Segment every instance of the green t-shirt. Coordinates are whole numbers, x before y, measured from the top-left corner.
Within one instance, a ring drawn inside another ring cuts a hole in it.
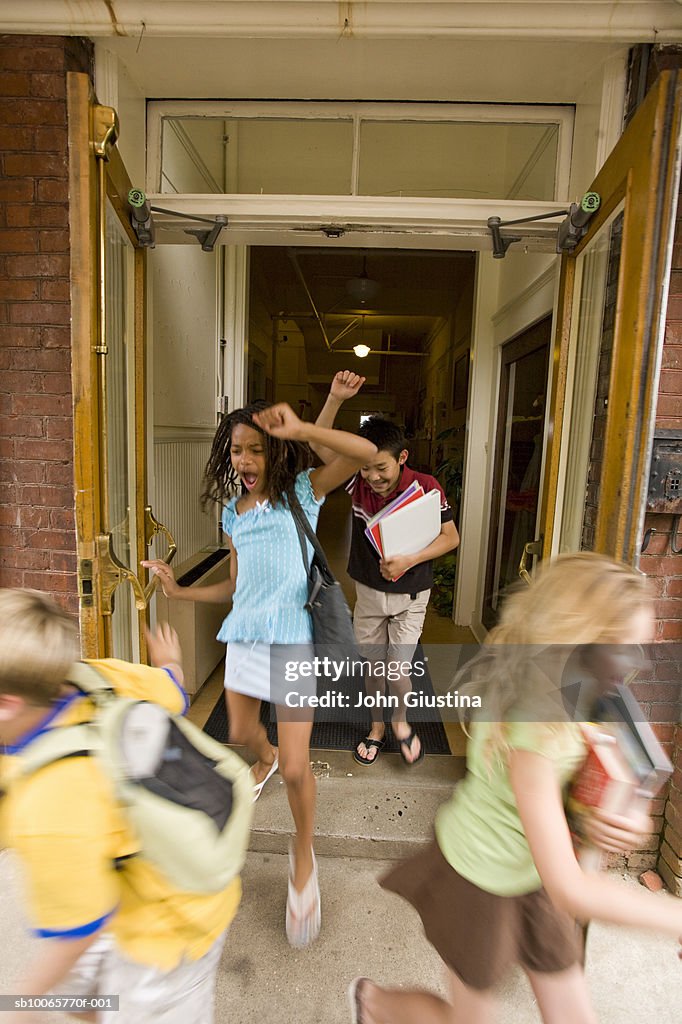
[[[510,781],[506,756],[486,758],[486,743],[491,731],[490,722],[473,723],[468,748],[466,777],[455,789],[452,798],[438,810],[435,826],[437,840],[444,857],[459,874],[483,890],[502,896],[515,896],[535,891],[542,885],[525,836]],[[554,762],[559,784],[562,788],[585,757],[585,747],[577,724],[563,725],[554,732],[545,725],[536,723],[510,722],[507,727],[506,739],[511,749],[527,750],[545,755]]]

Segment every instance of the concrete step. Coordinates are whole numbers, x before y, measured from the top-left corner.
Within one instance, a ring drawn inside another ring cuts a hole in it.
[[[428,755],[414,770],[406,767],[398,754],[382,753],[375,765],[364,767],[354,761],[349,751],[312,750],[311,759],[318,786],[315,833],[315,849],[319,856],[393,860],[405,856],[430,839],[436,810],[449,796],[456,781],[464,775],[465,758],[440,755]],[[250,849],[261,853],[284,853],[287,849],[293,826],[284,784],[278,773],[268,782],[256,804]]]

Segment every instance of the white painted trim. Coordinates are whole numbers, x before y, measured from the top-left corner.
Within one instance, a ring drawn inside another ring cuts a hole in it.
[[[200,427],[194,426],[173,425],[171,426],[155,424],[153,430],[153,443],[158,444],[184,442],[190,442],[203,443],[212,441],[215,433],[215,428],[211,426]]]
[[[496,305],[499,282],[500,262],[489,256],[479,256],[477,261],[472,328],[470,387],[464,466],[464,488],[460,522],[461,540],[458,557],[454,617],[456,624],[480,628],[485,574],[490,502],[492,453],[491,448],[498,397],[499,375],[499,350],[495,342],[491,317]]]
[[[549,266],[522,291],[498,309],[491,318],[493,326],[496,343],[501,344],[515,336],[533,323],[553,312],[557,278],[560,264],[559,256],[556,260]]]
[[[100,36],[126,36],[137,39],[147,36],[199,36],[273,38],[332,38],[349,47],[358,38],[422,38],[436,35],[464,38],[599,40],[655,43],[680,41],[682,34],[677,4],[666,0],[555,0],[549,4],[546,0],[461,0],[457,3],[435,0],[388,0],[361,4],[311,0],[195,0],[191,3],[170,3],[165,0],[116,0],[115,5],[101,0],[77,4],[69,0],[4,0],[0,28],[5,32],[24,32]]]
[[[341,230],[340,237],[329,239],[328,244],[340,247],[420,247],[437,249],[493,251],[487,221],[493,215],[505,220],[563,211],[567,208],[563,203],[520,201],[349,196],[175,195],[155,193],[147,196],[153,206],[193,216],[210,217],[223,213],[229,220],[219,239],[219,245],[261,244],[305,246],[323,244],[327,238],[325,232],[331,225]],[[524,247],[533,252],[555,252],[557,221],[542,220],[522,226]],[[170,213],[154,213],[158,244],[196,244],[196,240],[185,232],[189,222]]]
[[[229,399],[228,412],[241,407],[246,403],[246,393],[249,280],[249,261],[248,248],[244,246],[229,246],[226,250],[224,274],[224,320],[222,337],[226,339],[227,344],[223,356],[223,388]]]

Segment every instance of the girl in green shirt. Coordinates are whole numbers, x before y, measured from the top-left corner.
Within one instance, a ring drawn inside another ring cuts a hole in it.
[[[349,990],[352,1020],[358,1024],[488,1024],[495,1012],[494,987],[512,963],[520,963],[529,979],[545,1024],[596,1024],[583,973],[584,923],[593,918],[613,923],[660,930],[682,939],[682,901],[628,888],[604,875],[584,873],[577,860],[564,809],[564,787],[586,755],[575,709],[566,709],[565,679],[587,674],[597,688],[605,689],[631,672],[633,646],[653,639],[652,605],[645,578],[635,570],[593,553],[561,556],[541,569],[533,582],[507,599],[499,625],[490,633],[478,657],[466,669],[484,708],[471,726],[466,777],[436,816],[434,843],[421,853],[395,868],[380,884],[406,898],[420,913],[426,934],[447,965],[449,1000],[421,990],[387,989],[366,978],[355,979]],[[642,812],[625,817],[598,811],[582,827],[590,843],[608,852],[622,852],[637,846],[650,827]]]

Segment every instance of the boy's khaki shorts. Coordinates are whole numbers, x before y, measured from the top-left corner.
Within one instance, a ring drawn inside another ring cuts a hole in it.
[[[383,652],[380,656],[388,660],[411,661],[422,631],[430,594],[430,590],[419,591],[413,599],[410,594],[401,594],[382,592],[355,582],[357,597],[353,617],[355,637],[362,653],[364,648],[381,648]]]
[[[216,975],[225,940],[226,933],[220,936],[203,957],[195,961],[184,960],[170,971],[128,960],[120,954],[110,933],[103,933],[85,952],[55,990],[54,994],[85,996],[114,995],[119,997],[119,1012],[103,1011],[97,1014],[97,1021],[105,1024],[211,1024],[214,1019],[214,995]]]

